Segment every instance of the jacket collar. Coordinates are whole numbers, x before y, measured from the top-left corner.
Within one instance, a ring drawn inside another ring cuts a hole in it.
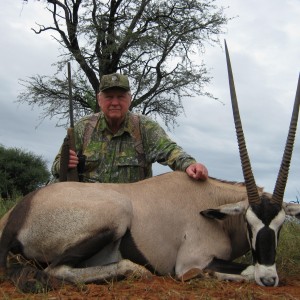
[[[121,127],[115,135],[115,136],[119,136],[123,134],[125,133],[123,132],[128,132],[132,137],[133,135],[134,129],[134,125],[132,119],[132,117],[133,113],[129,112],[126,113],[125,119],[121,126]],[[103,112],[100,112],[99,121],[98,127],[101,132],[102,130],[102,132],[106,130],[106,131],[111,132],[108,126],[104,115]]]

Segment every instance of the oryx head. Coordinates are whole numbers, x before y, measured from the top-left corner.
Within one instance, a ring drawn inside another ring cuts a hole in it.
[[[293,148],[298,118],[300,101],[300,77],[299,77],[297,89],[291,121],[289,131],[283,156],[273,194],[264,193],[260,195],[255,182],[247,150],[239,112],[233,77],[231,65],[227,46],[225,40],[225,47],[230,89],[232,106],[239,149],[244,178],[247,192],[248,200],[233,204],[224,205],[215,210],[208,210],[202,214],[211,217],[216,215],[213,211],[218,212],[218,219],[227,215],[244,214],[248,229],[248,237],[253,256],[254,274],[256,283],[263,286],[277,286],[279,280],[278,277],[275,264],[276,252],[280,230],[285,219],[286,214],[295,216],[300,218],[300,205],[283,203],[283,198],[288,175]]]

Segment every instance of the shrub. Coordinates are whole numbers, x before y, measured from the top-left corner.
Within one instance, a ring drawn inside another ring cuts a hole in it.
[[[25,152],[24,150],[16,148],[7,148],[7,149],[0,145],[0,190],[2,198],[14,198],[18,195],[24,195],[32,191],[45,184],[50,179],[50,174],[47,168],[46,161],[40,157],[30,152]]]

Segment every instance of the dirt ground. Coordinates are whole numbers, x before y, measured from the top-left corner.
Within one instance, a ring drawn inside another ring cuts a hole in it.
[[[47,299],[51,300],[60,299],[68,299],[72,300],[79,299],[139,299],[207,299],[253,299],[257,300],[276,299],[280,300],[287,299],[300,299],[300,274],[292,277],[281,277],[279,286],[274,288],[261,287],[253,283],[245,283],[222,282],[212,279],[197,279],[186,282],[180,282],[168,277],[160,277],[154,276],[150,279],[128,279],[121,281],[98,285],[92,284],[77,286],[73,286],[65,285],[58,290],[45,293],[35,294],[25,294],[18,291],[13,284],[5,281],[0,284],[0,299]]]

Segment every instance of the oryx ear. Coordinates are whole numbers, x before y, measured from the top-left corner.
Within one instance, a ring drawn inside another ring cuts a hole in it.
[[[291,216],[295,216],[296,218],[300,219],[300,204],[292,203],[285,203],[285,201],[283,204],[283,208],[286,214]]]
[[[237,203],[235,203],[223,205],[213,209],[207,209],[203,211],[200,212],[201,215],[208,218],[222,220],[228,216],[238,215],[240,214],[244,214],[248,207],[249,206],[248,201],[244,200]]]

